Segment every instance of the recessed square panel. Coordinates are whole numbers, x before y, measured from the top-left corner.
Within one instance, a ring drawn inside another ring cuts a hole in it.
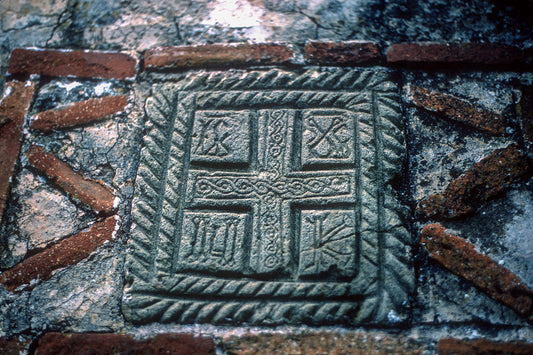
[[[178,80],[157,84],[146,104],[148,127],[144,140],[132,209],[132,223],[123,309],[128,320],[136,323],[161,322],[229,324],[307,324],[312,325],[386,323],[392,314],[395,320],[407,318],[405,310],[414,281],[409,258],[409,235],[402,220],[404,209],[390,183],[399,174],[405,157],[401,118],[396,87],[386,70],[326,69],[297,72],[272,69],[263,71],[207,71],[185,74]]]
[[[202,270],[214,272],[225,271],[243,272],[244,256],[247,252],[245,244],[246,226],[246,214],[239,213],[199,212],[185,212],[184,217],[177,262],[179,270]]]
[[[298,274],[301,276],[311,276],[315,277],[324,276],[328,278],[336,276],[353,277],[356,272],[356,255],[357,241],[355,223],[355,212],[348,210],[313,210],[309,211],[302,211],[300,216],[299,255]]]
[[[301,144],[301,153],[302,167],[318,167],[326,165],[346,165],[355,163],[355,117],[348,111],[335,109],[323,110],[325,109],[303,110],[303,130]]]
[[[250,136],[251,132],[249,127],[250,113],[246,111],[234,111],[222,110],[220,111],[199,111],[195,112],[194,124],[192,135],[191,160],[194,162],[200,162],[207,163],[211,162],[226,163],[248,163],[250,158]]]

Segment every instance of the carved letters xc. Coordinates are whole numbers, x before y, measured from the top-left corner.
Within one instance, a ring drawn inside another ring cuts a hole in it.
[[[272,324],[290,323],[329,324],[342,322],[347,324],[380,323],[404,318],[406,304],[413,285],[413,275],[408,263],[408,234],[402,223],[402,208],[388,182],[400,172],[404,151],[396,89],[385,71],[335,69],[297,73],[279,70],[259,71],[202,72],[185,75],[177,82],[158,84],[147,102],[148,125],[136,184],[127,281],[124,298],[124,313],[133,323],[149,321]]]

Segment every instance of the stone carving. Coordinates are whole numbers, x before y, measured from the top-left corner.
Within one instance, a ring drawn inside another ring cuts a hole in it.
[[[301,74],[274,69],[265,71],[198,72],[186,75],[176,82],[158,84],[146,104],[148,119],[132,210],[132,224],[123,309],[128,320],[140,323],[148,321],[271,324],[296,323],[319,324],[344,323],[348,324],[381,323],[405,318],[405,307],[413,287],[413,274],[409,266],[409,235],[402,223],[404,207],[397,201],[389,181],[399,173],[404,152],[396,85],[390,82],[386,71],[356,70],[309,70]]]

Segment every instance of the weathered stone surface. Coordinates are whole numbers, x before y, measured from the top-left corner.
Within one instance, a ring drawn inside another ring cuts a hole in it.
[[[119,243],[109,243],[104,245],[85,259],[68,267],[55,271],[50,279],[37,285],[31,291],[27,304],[27,317],[29,325],[34,332],[40,333],[54,330],[65,332],[117,332],[124,328],[124,319],[120,309],[123,283],[122,276],[124,264],[123,257],[116,252],[120,247]]]
[[[395,198],[389,182],[399,174],[404,152],[396,86],[389,79],[386,70],[307,70],[301,74],[279,70],[261,71],[199,72],[184,76],[177,83],[163,83],[154,87],[154,94],[146,103],[148,122],[136,185],[126,287],[123,308],[128,320],[139,323],[157,320],[162,322],[241,323],[269,324],[292,323],[328,324],[335,323],[384,323],[405,320],[405,306],[413,286],[413,275],[409,265],[409,236],[402,221],[403,207]]]

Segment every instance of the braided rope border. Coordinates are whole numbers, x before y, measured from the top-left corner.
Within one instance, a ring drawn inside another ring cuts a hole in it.
[[[123,306],[126,317],[133,322],[160,321],[227,323],[275,324],[294,323],[324,324],[339,321],[350,323],[385,323],[393,315],[400,315],[414,287],[414,276],[410,267],[406,247],[409,243],[409,235],[402,222],[404,207],[394,199],[389,181],[399,170],[405,152],[396,85],[387,80],[387,71],[329,69],[308,70],[301,74],[276,69],[265,71],[196,72],[187,74],[179,82],[158,84],[153,97],[147,100],[148,128],[144,143],[133,205],[133,226],[127,263],[128,277],[134,284],[125,288]],[[179,212],[179,192],[166,184],[166,179],[180,179],[182,175],[187,120],[193,109],[188,103],[193,98],[197,109],[211,109],[270,106],[274,105],[298,108],[327,107],[343,108],[359,114],[358,131],[358,147],[361,162],[377,169],[365,169],[360,178],[361,221],[360,274],[350,283],[332,283],[339,286],[330,290],[331,299],[348,297],[342,301],[327,301],[323,291],[330,283],[317,283],[313,286],[300,282],[266,282],[173,275],[168,266],[173,257],[168,252],[171,248],[175,226],[173,222]],[[225,301],[221,302],[196,300],[197,296],[246,298],[245,302]],[[304,301],[314,294],[322,298],[322,302]],[[168,98],[163,92],[170,92],[180,96]],[[259,297],[267,297],[262,302],[253,301]],[[267,299],[282,297],[282,302]]]

